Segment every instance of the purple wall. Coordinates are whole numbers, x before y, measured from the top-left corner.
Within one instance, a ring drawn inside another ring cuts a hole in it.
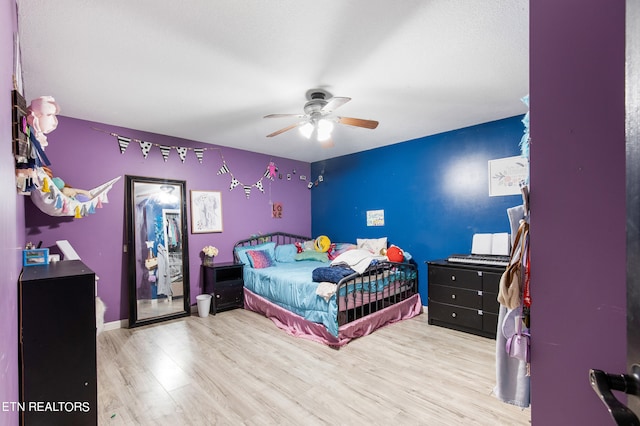
[[[311,227],[310,194],[305,182],[299,179],[300,174],[309,176],[310,164],[224,147],[214,151],[215,146],[176,138],[64,117],[59,117],[58,129],[48,135],[49,145],[46,150],[53,172],[67,183],[79,188],[90,189],[117,176],[123,176],[108,194],[109,202],[93,214],[81,219],[46,216],[29,201],[25,204],[27,240],[36,243],[41,240],[44,247],[55,247],[55,240],[67,239],[87,265],[93,269],[99,277],[98,294],[107,305],[106,322],[128,318],[128,289],[126,263],[127,259],[123,251],[125,240],[124,175],[132,175],[186,180],[187,198],[190,190],[218,190],[222,191],[223,233],[188,234],[191,303],[195,304],[195,297],[201,293],[201,249],[206,245],[214,245],[220,249],[216,262],[232,261],[232,247],[235,241],[246,238],[252,234],[279,231],[309,235]],[[163,145],[207,148],[201,165],[192,151],[188,151],[185,162],[181,162],[176,150],[172,149],[165,163],[159,148],[153,146],[145,160],[137,142],[132,141],[124,153],[120,153],[116,137],[104,132],[111,132],[124,136]],[[271,181],[263,178],[264,194],[254,187],[248,199],[240,186],[230,191],[231,174],[216,174],[222,166],[221,152],[231,172],[242,184],[253,184],[262,178],[269,162],[273,160],[284,178]],[[272,219],[270,201],[284,203],[283,219]],[[187,199],[188,226],[190,230],[190,205]],[[295,171],[294,179],[287,181],[286,174]]]
[[[11,115],[11,98],[13,67],[13,33],[17,27],[15,0],[0,1],[0,142],[0,182],[4,182],[0,187],[0,219],[0,256],[2,263],[0,270],[0,340],[0,403],[9,403],[18,401],[18,390],[17,285],[19,274],[22,268],[20,247],[24,246],[24,203],[21,196],[16,195],[12,146]],[[18,411],[0,410],[0,424],[18,424]]]
[[[595,0],[538,0],[530,2],[531,183],[532,336],[532,422],[539,425],[596,425],[613,424],[611,419],[589,384],[588,369],[594,368],[623,373],[626,368],[625,189],[624,65],[625,0]]]

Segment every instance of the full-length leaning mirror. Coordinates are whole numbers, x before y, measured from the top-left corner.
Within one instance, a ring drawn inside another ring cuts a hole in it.
[[[184,181],[126,175],[126,206],[129,297],[129,327],[133,327],[184,316],[190,314],[188,255],[186,213],[186,185]]]

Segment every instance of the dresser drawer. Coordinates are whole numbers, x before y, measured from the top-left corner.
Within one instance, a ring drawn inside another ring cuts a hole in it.
[[[483,298],[482,307],[483,311],[496,314],[496,316],[499,312],[499,308],[500,306],[497,300],[497,294],[491,293],[483,292]]]
[[[446,304],[435,302],[431,302],[428,306],[428,314],[429,322],[438,321],[461,327],[475,329],[483,329],[483,315],[480,315],[478,309],[472,309]]]
[[[432,301],[465,307],[475,309],[483,309],[483,300],[482,296],[478,291],[463,289],[456,287],[436,285],[434,284],[429,287],[429,301]]]
[[[478,271],[435,266],[429,266],[428,275],[429,284],[434,284],[459,287],[472,290],[482,290],[482,273]]]
[[[502,274],[495,273],[489,272],[483,272],[483,291],[489,293],[493,293],[497,295]]]
[[[498,320],[498,315],[484,311],[482,316],[483,320],[482,322],[483,324],[483,331],[490,335],[491,337],[495,338],[497,330]]]

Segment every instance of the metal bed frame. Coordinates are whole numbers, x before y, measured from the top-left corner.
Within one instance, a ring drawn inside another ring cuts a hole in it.
[[[373,313],[408,299],[418,293],[418,270],[415,262],[403,263],[384,261],[371,266],[362,274],[355,273],[344,278],[338,283],[336,295],[338,308],[338,327],[365,317]],[[233,253],[235,262],[239,262],[235,248],[258,245],[267,242],[274,242],[278,245],[291,244],[313,240],[309,237],[280,232],[258,235],[236,242]],[[370,293],[369,289],[375,286],[376,281],[385,278],[393,280],[381,291]]]

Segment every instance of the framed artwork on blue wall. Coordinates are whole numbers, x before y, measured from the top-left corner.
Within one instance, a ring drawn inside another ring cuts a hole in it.
[[[517,195],[521,193],[520,184],[528,182],[529,169],[528,158],[520,156],[509,157],[488,161],[489,196]]]

